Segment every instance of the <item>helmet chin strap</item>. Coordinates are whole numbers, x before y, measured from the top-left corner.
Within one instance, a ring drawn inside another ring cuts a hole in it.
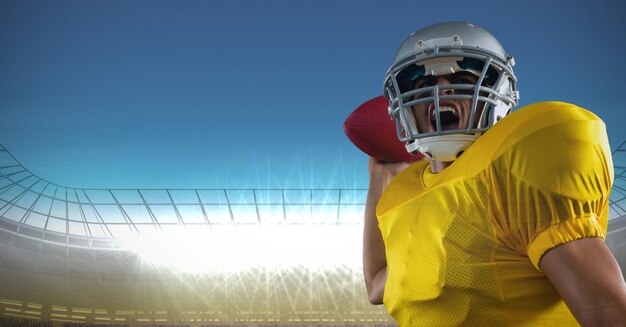
[[[433,160],[445,162],[450,162],[458,159],[459,154],[471,145],[481,134],[466,135],[468,134],[452,134],[450,135],[444,135],[421,138],[414,141],[406,145],[407,151],[412,152],[418,151]]]

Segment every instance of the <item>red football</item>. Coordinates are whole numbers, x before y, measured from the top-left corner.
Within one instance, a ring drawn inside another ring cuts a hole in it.
[[[348,116],[344,123],[344,131],[350,140],[361,150],[370,156],[384,162],[406,162],[418,160],[422,158],[423,154],[412,155],[406,151],[404,143],[398,139],[394,120],[388,115],[388,101],[384,96],[380,96],[367,101],[361,105]]]

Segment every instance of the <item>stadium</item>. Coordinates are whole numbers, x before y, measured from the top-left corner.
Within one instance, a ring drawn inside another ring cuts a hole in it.
[[[0,308],[5,325],[14,318],[48,322],[54,326],[78,324],[145,326],[166,325],[179,326],[255,326],[342,325],[387,325],[393,322],[382,307],[371,306],[367,301],[360,264],[361,220],[366,190],[143,190],[77,189],[54,184],[30,173],[3,147],[0,151],[0,223],[1,251]]]
[[[360,239],[366,190],[360,189],[93,189],[78,189],[55,184],[33,174],[3,147],[0,151],[0,323],[7,326],[396,326],[383,307],[369,305],[362,277]],[[606,242],[624,270],[626,262],[626,141],[613,152],[615,177],[610,206],[609,229]]]

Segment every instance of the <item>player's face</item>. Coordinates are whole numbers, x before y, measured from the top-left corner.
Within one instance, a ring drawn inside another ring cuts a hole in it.
[[[439,106],[441,131],[467,128],[471,113],[472,103],[472,99],[465,99],[445,100],[439,99]],[[468,84],[475,85],[477,81],[477,77],[469,72],[461,71],[452,74],[437,76],[423,76],[418,78],[415,82],[414,87],[415,89],[437,85],[442,86],[453,84]],[[429,102],[419,103],[412,108],[418,127],[419,133],[428,133],[437,131],[436,124],[436,114],[434,102]],[[472,94],[474,89],[463,90],[445,89],[439,91],[439,95],[468,94]],[[474,115],[474,126],[478,122],[482,109]],[[417,97],[428,97],[433,95],[430,92],[419,95]]]

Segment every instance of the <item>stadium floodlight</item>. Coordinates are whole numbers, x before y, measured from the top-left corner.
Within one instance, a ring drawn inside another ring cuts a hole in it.
[[[258,268],[283,270],[296,267],[303,267],[309,269],[333,269],[338,266],[361,267],[361,240],[362,226],[356,225],[224,225],[204,228],[180,228],[164,231],[140,234],[123,242],[125,248],[138,254],[144,263],[169,269],[176,272],[193,273],[233,273]]]

